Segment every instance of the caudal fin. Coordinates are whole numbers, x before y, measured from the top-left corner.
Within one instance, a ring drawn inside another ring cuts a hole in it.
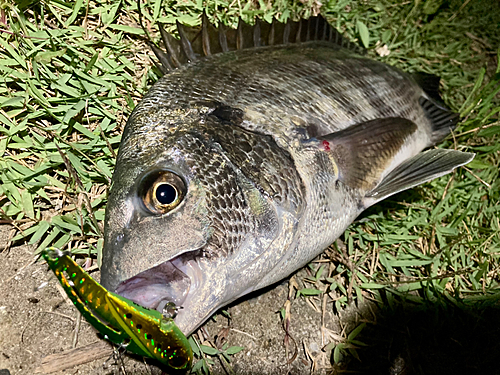
[[[435,101],[421,97],[419,101],[427,117],[431,121],[432,127],[432,133],[431,137],[433,144],[437,143],[447,136],[456,126],[459,120],[459,115],[446,107],[442,104],[440,104]]]
[[[448,135],[456,126],[459,120],[459,115],[450,110],[444,103],[439,93],[440,77],[426,73],[414,73],[411,75],[414,80],[425,92],[429,98],[423,97],[420,98],[419,103],[422,107],[427,117],[432,122],[432,136],[431,134],[432,143],[436,144]]]

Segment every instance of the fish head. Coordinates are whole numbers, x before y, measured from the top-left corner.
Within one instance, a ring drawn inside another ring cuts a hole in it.
[[[166,113],[143,116],[132,116],[124,132],[110,190],[105,219],[105,237],[100,280],[103,286],[145,307],[161,311],[170,301],[180,307],[174,321],[186,335],[190,334],[217,309],[251,290],[247,280],[238,277],[241,270],[253,263],[274,238],[278,230],[276,214],[269,202],[253,184],[237,173],[220,148],[206,133],[206,122],[202,116],[182,116],[178,113],[169,121],[170,110]]]

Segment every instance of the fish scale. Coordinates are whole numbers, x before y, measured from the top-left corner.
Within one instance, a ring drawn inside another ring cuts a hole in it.
[[[232,162],[238,165],[239,169],[254,181],[258,182],[259,186],[266,192],[268,196],[275,200],[282,206],[294,206],[289,209],[300,209],[303,204],[304,187],[300,178],[296,170],[294,162],[289,153],[282,150],[282,152],[269,152],[269,150],[278,148],[272,138],[245,131],[238,127],[231,126],[229,129],[225,129],[220,125],[213,128],[214,136],[214,140],[219,143]],[[221,127],[225,131],[220,131]],[[262,168],[268,169],[263,171]]]
[[[239,246],[246,233],[252,230],[254,226],[253,217],[249,215],[248,209],[234,175],[228,171],[230,167],[224,163],[223,157],[217,154],[213,154],[198,140],[198,147],[184,144],[189,149],[197,148],[200,154],[200,158],[187,163],[194,169],[202,168],[204,172],[200,181],[206,191],[207,191],[209,204],[207,208],[209,215],[214,217],[212,224],[213,233],[212,240],[207,242],[206,250],[205,252],[207,256],[217,256],[224,255],[226,251],[231,251]],[[229,211],[220,208],[219,200],[224,199],[218,191],[219,189],[232,192],[226,205],[234,208]],[[230,246],[224,246],[224,242],[230,243]]]
[[[178,25],[179,41],[160,28],[166,51],[151,45],[160,62],[159,67],[165,74],[134,109],[124,130],[106,210],[105,233],[101,276],[104,287],[118,292],[124,297],[154,309],[173,301],[182,306],[174,322],[187,336],[221,307],[253,291],[279,281],[309,262],[333,242],[364,209],[392,195],[443,175],[472,160],[473,154],[452,150],[436,149],[424,150],[447,136],[458,121],[458,116],[441,103],[437,93],[437,77],[410,74],[364,56],[364,51],[344,38],[320,17],[285,24],[257,22],[254,27],[240,23],[237,30],[215,29],[204,15],[201,28],[191,29]],[[175,192],[166,198],[156,195],[157,189]]]
[[[366,65],[386,65],[375,61],[353,55],[348,51],[341,54],[341,59],[332,53],[332,48],[318,48],[325,44],[310,42],[311,47],[305,50],[301,45],[262,48],[261,55],[270,50],[261,58],[251,50],[234,51],[229,53],[238,57],[228,58],[227,54],[214,55],[178,69],[159,81],[150,91],[136,109],[136,116],[151,107],[188,105],[197,100],[214,100],[238,108],[244,108],[249,114],[242,126],[250,130],[272,135],[280,134],[284,137],[293,133],[296,128],[292,122],[276,121],[274,114],[279,113],[281,117],[300,116],[313,117],[321,123],[321,133],[326,134],[339,130],[356,123],[382,117],[404,117],[414,121],[421,121],[431,126],[421,107],[412,105],[424,91],[395,68],[368,69]],[[314,84],[318,87],[315,91],[302,89],[306,85]],[[358,74],[364,67],[368,70],[363,75]],[[322,83],[326,82],[336,82],[331,86]],[[293,61],[288,59],[293,52]],[[215,83],[211,77],[218,77]],[[177,94],[182,87],[182,95]],[[374,69],[377,75],[370,74]],[[408,84],[414,89],[409,91]]]

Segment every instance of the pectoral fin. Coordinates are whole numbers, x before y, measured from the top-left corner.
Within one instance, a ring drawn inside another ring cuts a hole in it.
[[[458,167],[467,164],[474,158],[475,154],[452,150],[434,149],[419,154],[405,161],[393,170],[371,191],[364,197],[364,206],[368,207],[390,196],[399,192],[416,186],[446,174]]]
[[[397,156],[403,160],[412,155],[405,155],[406,150],[411,153],[411,146],[415,142],[413,139],[418,127],[412,121],[402,118],[384,118],[377,119],[354,125],[341,131],[324,136],[318,138],[321,147],[328,151],[337,166],[339,180],[351,187],[364,191],[369,191],[379,184],[387,170]]]

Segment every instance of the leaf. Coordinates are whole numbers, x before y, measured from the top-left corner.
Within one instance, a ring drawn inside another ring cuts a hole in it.
[[[6,51],[10,53],[10,54],[16,61],[21,67],[26,68],[26,60],[19,55],[14,48],[3,39],[5,38],[0,38],[0,44],[5,50]]]
[[[467,104],[471,102],[474,98],[478,92],[480,88],[484,78],[486,72],[486,68],[481,68],[478,75],[473,88],[467,98],[463,103],[459,111],[462,117],[466,115],[467,113],[471,111],[476,104],[474,102],[470,107],[466,108]]]
[[[204,358],[202,361],[202,371],[206,374],[210,374],[210,370],[207,360]]]
[[[334,362],[338,364],[341,360],[342,358],[342,354],[341,352],[346,344],[340,343],[339,344],[335,346],[333,355],[334,359]]]
[[[99,55],[96,51],[92,57],[91,59],[85,67],[84,70],[86,72],[90,71],[93,68],[97,61],[99,56]]]
[[[50,104],[39,89],[37,88],[35,83],[33,79],[31,79],[27,81],[31,92],[39,101],[43,106],[48,107],[50,108]]]
[[[10,240],[14,242],[24,238],[27,237],[38,230],[38,226],[33,226],[29,228],[22,231],[17,235]]]
[[[216,364],[215,363],[212,359],[207,357],[205,360],[206,360],[207,364],[212,365]]]
[[[348,336],[348,341],[354,340],[356,336],[365,328],[366,324],[367,323],[363,323],[358,326],[352,331],[351,332]]]
[[[188,341],[190,344],[192,351],[198,356],[200,356],[200,350],[196,341],[193,337],[194,336],[190,336],[188,339]]]
[[[0,108],[12,106],[13,107],[23,107],[24,105],[25,98],[21,96],[16,96],[10,98],[6,97],[2,98],[0,96]]]
[[[284,320],[286,316],[286,310],[284,307],[279,310],[280,314],[282,320]]]
[[[356,22],[358,23],[356,23],[360,37],[361,40],[365,48],[369,48],[369,31],[367,27],[363,22],[359,21]]]
[[[66,27],[67,27],[73,23],[77,17],[80,10],[83,4],[83,0],[76,0],[74,5],[73,10],[71,15],[66,22]]]
[[[193,366],[191,369],[191,373],[194,373],[201,369],[203,365],[203,360],[198,360]]]
[[[367,282],[369,283],[362,283],[360,286],[360,288],[367,289],[381,289],[385,287],[385,285],[383,285],[375,283],[371,283]]]
[[[29,244],[33,244],[37,242],[43,235],[45,235],[48,230],[50,226],[50,223],[44,220],[40,222],[35,226],[32,228],[36,228],[36,232],[32,235],[30,239]]]
[[[35,254],[37,254],[41,251],[49,246],[52,242],[60,233],[60,232],[59,228],[55,227],[53,229],[42,242],[37,248],[35,251]]]
[[[153,13],[153,22],[157,20],[159,16],[161,8],[162,1],[161,0],[157,0],[154,2]]]
[[[369,345],[365,343],[358,340],[353,340],[355,339],[351,340],[350,339],[350,343],[354,345],[359,347],[360,346],[365,346],[365,347],[369,346]]]
[[[110,24],[108,27],[119,31],[124,31],[128,33],[138,35],[142,35],[144,34],[144,30],[140,28],[133,27],[125,25]]]
[[[23,190],[21,193],[23,209],[27,216],[31,218],[34,218],[34,214],[33,199],[32,195],[26,190]]]
[[[322,265],[318,270],[315,275],[315,280],[318,281],[321,277],[323,273],[326,266],[324,265]]]
[[[389,41],[392,35],[392,31],[390,30],[384,30],[381,36],[381,43],[383,44],[387,44]]]
[[[426,0],[424,3],[423,12],[428,15],[432,15],[436,13],[443,3],[443,0]]]
[[[54,247],[61,248],[65,247],[69,242],[70,241],[72,236],[70,234],[66,233],[67,234],[63,234],[53,245]]]
[[[233,355],[245,349],[244,347],[238,346],[230,346],[225,352],[229,355]]]
[[[326,352],[333,349],[336,345],[336,343],[335,342],[331,342],[325,346],[323,350]]]
[[[406,267],[408,266],[413,267],[417,267],[432,264],[432,260],[427,260],[409,259],[411,260],[397,259],[399,260],[394,260],[389,263],[394,267]]]
[[[323,293],[323,291],[317,289],[309,288],[305,288],[297,291],[297,296],[303,295],[306,296],[314,296],[319,295]]]
[[[200,345],[200,348],[202,352],[208,355],[214,356],[220,353],[218,349],[208,346],[204,345]]]
[[[52,224],[76,233],[80,233],[82,231],[81,230],[76,221],[66,216],[54,216],[52,219]]]

